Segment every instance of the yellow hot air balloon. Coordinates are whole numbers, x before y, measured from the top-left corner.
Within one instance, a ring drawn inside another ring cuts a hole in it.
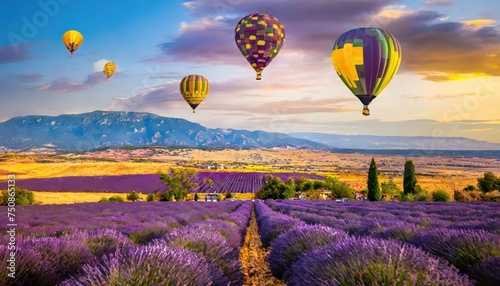
[[[70,51],[71,55],[73,55],[73,52],[77,50],[83,41],[83,35],[79,32],[75,30],[69,30],[64,33],[62,37],[63,42],[67,49]]]
[[[108,79],[113,75],[117,68],[117,65],[115,63],[111,62],[108,62],[104,65],[103,72],[106,76]]]
[[[196,108],[206,97],[209,91],[210,86],[208,80],[204,77],[200,75],[188,75],[181,80],[180,87],[180,91],[182,95],[185,100],[192,108],[194,114]]]

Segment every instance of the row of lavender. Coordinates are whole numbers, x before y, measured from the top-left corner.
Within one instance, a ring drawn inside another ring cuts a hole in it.
[[[141,174],[137,175],[105,176],[80,176],[49,178],[23,179],[15,180],[18,187],[32,191],[69,192],[88,192],[129,193],[133,191],[145,194],[166,191],[166,187],[161,181],[159,176],[151,174]],[[271,173],[249,172],[199,172],[193,179],[197,184],[199,188],[191,190],[191,192],[214,193],[224,193],[228,192],[237,193],[251,193],[256,192],[264,183],[266,175],[276,176],[285,181],[289,178],[296,178],[301,176],[312,179],[323,179],[323,177],[318,175],[301,173]],[[204,181],[208,178],[212,180],[213,184],[211,186]]]
[[[264,244],[272,246],[269,258],[274,275],[285,279],[292,285],[301,285],[309,279],[315,279],[329,285],[338,285],[334,281],[349,281],[353,284],[370,284],[374,281],[388,281],[412,284],[417,280],[425,284],[454,285],[469,285],[474,279],[477,285],[500,285],[500,223],[498,219],[500,212],[500,204],[444,204],[360,203],[341,204],[330,201],[266,201],[267,205],[261,202],[256,205],[256,209],[266,210],[260,212],[266,214],[259,225]],[[392,266],[383,271],[379,269],[385,262]],[[427,274],[433,267],[440,270]],[[298,260],[302,253],[308,253]],[[390,257],[400,257],[395,260]]]
[[[16,260],[16,279],[7,277],[7,268],[0,269],[0,285],[181,285],[241,285],[243,280],[238,257],[250,216],[252,202],[229,202],[210,204],[194,202],[160,203],[132,203],[125,205],[114,203],[17,207],[18,229]],[[4,230],[1,237],[0,260],[3,265],[7,265],[8,251],[6,242],[8,238]]]

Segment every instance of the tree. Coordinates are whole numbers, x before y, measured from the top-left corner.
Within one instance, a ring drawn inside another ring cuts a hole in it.
[[[380,186],[378,181],[378,177],[379,173],[374,158],[372,158],[369,169],[368,174],[368,179],[367,183],[368,191],[368,200],[373,201],[377,201],[381,200],[382,195],[381,193]]]
[[[437,202],[446,202],[450,201],[451,198],[450,194],[446,191],[442,189],[438,189],[433,193],[432,194],[432,201]]]
[[[190,190],[199,187],[192,179],[193,176],[196,175],[196,170],[187,168],[170,168],[170,172],[168,173],[159,172],[158,174],[161,180],[169,189],[165,195],[165,199],[168,200],[174,199],[177,201],[185,201]]]
[[[155,199],[155,195],[153,194],[148,194],[147,199],[147,201],[154,201]]]
[[[125,201],[124,198],[118,195],[114,195],[116,196],[112,196],[108,198],[108,201],[111,202],[123,202]]]
[[[232,199],[233,197],[233,196],[230,191],[228,191],[225,197],[226,200]]]
[[[404,173],[403,188],[404,194],[415,194],[415,185],[417,184],[417,180],[416,178],[414,165],[412,160],[406,160],[405,165]]]
[[[284,199],[291,198],[295,197],[296,193],[294,187],[286,184],[280,179],[277,177],[271,176],[267,176],[267,182],[255,193],[255,197],[259,199]]]
[[[1,201],[0,199],[1,203],[0,205],[8,205],[9,203],[9,198],[14,198],[15,205],[31,205],[35,204],[35,202],[34,193],[29,191],[25,189],[21,189],[16,186],[14,189],[10,188],[9,190],[3,190],[1,196],[0,195]]]
[[[199,196],[198,193],[195,193],[194,197],[194,201],[198,201],[199,200]]]
[[[211,187],[212,189],[213,183],[214,183],[212,179],[208,178],[205,178],[204,181],[204,183],[208,185],[210,189]]]
[[[500,178],[498,178],[491,172],[485,172],[483,178],[478,178],[477,180],[479,189],[484,193],[500,189]]]
[[[381,188],[382,194],[385,194],[390,196],[399,195],[401,191],[399,187],[397,185],[391,177],[389,180],[381,183]]]
[[[126,198],[130,201],[134,201],[134,202],[140,199],[140,195],[134,191],[132,191],[132,192],[128,194]]]

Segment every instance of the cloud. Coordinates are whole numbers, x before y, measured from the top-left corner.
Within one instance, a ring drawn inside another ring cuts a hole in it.
[[[387,20],[385,27],[399,39],[403,49],[402,70],[422,75],[426,80],[438,81],[460,80],[470,78],[470,75],[475,76],[500,76],[500,32],[494,27],[483,27],[478,29],[459,22],[444,22],[440,21],[443,15],[433,11],[420,10],[406,12],[397,18]]]
[[[10,76],[8,77],[17,82],[24,83],[33,83],[39,81],[43,76],[40,74],[32,73],[30,74],[16,74],[8,75]]]
[[[425,3],[426,5],[433,6],[446,6],[453,5],[455,2],[455,0],[426,0]]]
[[[132,96],[128,97],[114,97],[114,103],[107,109],[112,110],[142,110],[150,108],[155,109],[159,109],[167,107],[178,107],[182,101],[184,101],[179,92],[179,84],[176,80],[171,82],[168,82],[162,85],[144,89]]]
[[[470,20],[461,22],[468,26],[480,27],[489,26],[496,26],[496,21],[492,19],[478,19],[474,20]]]
[[[93,68],[94,72],[102,72],[105,64],[110,61],[105,59],[100,59],[102,60],[99,60],[93,63]]]
[[[274,1],[235,1],[216,3],[211,0],[194,0],[184,4],[190,14],[201,19],[189,23],[185,22],[181,23],[178,35],[171,40],[160,45],[162,54],[149,61],[184,61],[215,65],[235,65],[249,69],[248,64],[240,54],[234,42],[234,28],[239,19],[250,11],[260,11],[275,15],[285,26],[287,39],[280,53],[271,65],[290,65],[290,71],[313,71],[318,74],[331,69],[330,52],[334,41],[343,32],[356,26],[377,26],[393,33],[402,44],[403,52],[402,71],[421,75],[425,80],[436,81],[460,80],[483,75],[500,76],[500,33],[492,19],[474,19],[461,22],[449,21],[447,15],[428,10],[420,10],[412,11],[392,0],[376,1],[363,0],[353,1],[343,0],[339,1],[319,0],[306,3],[301,0],[291,0],[279,5]],[[454,1],[427,1],[428,5],[449,5]],[[286,10],[281,6],[286,4]]]
[[[181,22],[179,32],[172,40],[159,45],[163,54],[145,61],[185,61],[209,64],[226,64],[237,65],[246,67],[248,65],[236,46],[234,38],[234,29],[239,20],[250,11],[261,11],[277,16],[285,26],[287,40],[279,56],[289,51],[313,54],[321,59],[328,58],[334,41],[346,28],[365,22],[366,16],[381,10],[384,6],[396,2],[395,0],[384,0],[380,1],[362,0],[353,1],[347,0],[337,1],[321,0],[306,2],[299,0],[290,0],[280,5],[273,1],[256,0],[252,1],[232,1],[233,5],[218,4],[211,0],[195,0],[184,4],[192,16],[201,18],[191,23]],[[286,5],[286,9],[282,8]]]
[[[204,109],[209,110],[229,112],[234,115],[244,113],[248,115],[257,114],[275,114],[278,112],[283,112],[287,114],[300,114],[324,112],[345,112],[354,110],[343,105],[358,101],[354,97],[318,99],[311,97],[305,97],[298,99],[283,100],[277,99],[273,99],[273,95],[282,95],[283,90],[288,90],[296,92],[302,90],[306,93],[309,88],[316,88],[313,86],[288,83],[265,84],[257,88],[252,80],[237,79],[229,81],[212,83],[210,92],[206,99],[203,103]],[[179,92],[178,81],[172,81],[164,84],[148,88],[138,91],[135,95],[127,97],[115,97],[115,101],[109,108],[115,110],[144,110],[149,108],[156,109],[161,109],[166,107],[173,108],[184,108],[186,104]],[[245,104],[240,104],[238,100],[243,97],[251,97],[253,101],[245,101]],[[244,95],[240,93],[250,91],[253,87],[251,94]],[[233,96],[238,93],[238,97]]]
[[[0,64],[4,64],[13,62],[17,62],[26,60],[30,58],[30,55],[28,49],[26,48],[27,44],[18,44],[17,48],[15,50],[12,45],[0,46]]]
[[[66,77],[61,77],[56,79],[49,83],[38,85],[36,89],[55,92],[60,93],[70,93],[79,91],[87,89],[93,86],[102,82],[106,82],[107,80],[106,76],[101,71],[90,74],[81,82],[74,81]],[[118,72],[113,75],[113,78],[125,78],[126,76],[125,74]]]
[[[218,102],[216,106],[207,106],[207,108],[217,110],[228,110],[248,113],[253,114],[263,114],[274,115],[278,114],[283,115],[300,114],[321,113],[325,112],[330,113],[345,112],[360,111],[356,109],[345,107],[346,103],[354,102],[358,99],[352,98],[345,98],[337,99],[333,98],[329,99],[314,99],[310,97],[306,97],[298,100],[270,101],[242,105],[229,101]]]
[[[88,75],[84,82],[83,83],[84,85],[88,85],[89,86],[97,84],[101,82],[105,82],[107,79],[106,77],[101,70]]]
[[[408,97],[413,100],[442,100],[449,99],[464,98],[470,96],[477,96],[476,94],[472,93],[460,93],[458,94],[443,94],[423,95],[409,95]]]
[[[59,93],[69,93],[83,90],[89,87],[88,86],[88,85],[73,81],[65,77],[61,77],[54,80],[49,83],[40,85],[38,87],[39,90],[49,91]]]

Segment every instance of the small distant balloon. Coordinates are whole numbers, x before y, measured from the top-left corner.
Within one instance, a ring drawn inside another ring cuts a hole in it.
[[[190,105],[193,110],[193,113],[195,113],[195,110],[200,103],[205,99],[209,91],[210,87],[208,80],[204,77],[200,75],[196,75],[192,74],[194,75],[189,75],[183,78],[180,84],[180,91],[182,95],[186,102]]]
[[[83,35],[79,32],[75,30],[68,30],[63,34],[62,39],[63,42],[67,49],[70,51],[71,55],[78,49],[83,41]]]
[[[235,41],[241,53],[251,65],[257,73],[256,79],[261,81],[261,75],[265,67],[269,65],[279,52],[285,40],[285,32],[284,25],[274,16],[267,14],[249,14],[240,20],[235,29]]]
[[[399,41],[390,33],[378,28],[358,28],[347,31],[337,38],[334,44],[332,52],[332,60],[336,71],[340,78],[351,91],[363,103],[363,110],[362,114],[366,116],[370,114],[368,106],[373,99],[377,97],[380,93],[389,83],[396,73],[401,62],[402,52]]]
[[[107,62],[104,66],[103,68],[103,72],[106,76],[109,79],[115,72],[117,68],[117,65],[115,63],[111,62]]]

